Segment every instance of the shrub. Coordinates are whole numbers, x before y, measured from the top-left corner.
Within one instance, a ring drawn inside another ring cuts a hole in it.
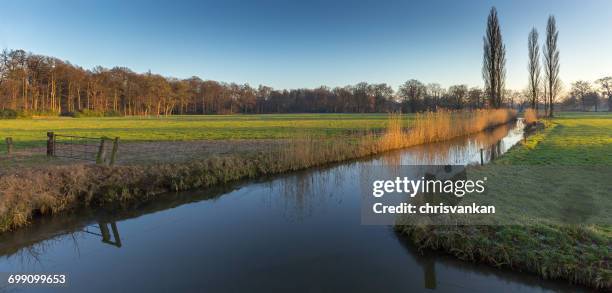
[[[95,111],[87,109],[84,109],[77,112],[75,112],[73,117],[77,118],[94,117],[102,117],[104,116],[103,112]]]
[[[4,109],[0,110],[0,119],[16,119],[18,116],[18,112],[14,110],[10,109]]]
[[[104,113],[104,117],[121,117],[124,115],[121,112],[112,110],[110,111],[108,111]]]
[[[42,117],[55,117],[60,116],[60,113],[55,111],[49,110],[37,110],[35,111],[30,111],[27,113],[27,117],[35,116]]]
[[[120,117],[124,115],[121,112],[112,110],[107,112],[88,110],[90,109],[85,109],[75,112],[68,112],[63,114],[63,116],[65,116],[77,118],[98,117]]]

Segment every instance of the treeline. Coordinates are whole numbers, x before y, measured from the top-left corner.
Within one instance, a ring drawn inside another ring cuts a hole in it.
[[[563,110],[578,111],[598,111],[603,110],[612,111],[612,76],[597,79],[594,84],[587,81],[581,80],[572,83],[570,91],[566,98],[562,101],[561,106]]]
[[[4,50],[0,56],[0,109],[40,115],[147,115],[202,114],[265,113],[360,113],[434,110],[439,107],[454,109],[486,107],[489,103],[481,88],[469,88],[465,85],[455,85],[446,89],[437,84],[424,84],[416,80],[409,80],[395,91],[387,84],[376,84],[360,83],[348,86],[331,88],[323,86],[315,89],[276,90],[267,86],[252,87],[247,84],[242,85],[201,79],[197,77],[185,79],[170,78],[150,73],[136,73],[125,67],[117,67],[110,69],[99,67],[87,70],[56,58],[28,53],[22,50]]]

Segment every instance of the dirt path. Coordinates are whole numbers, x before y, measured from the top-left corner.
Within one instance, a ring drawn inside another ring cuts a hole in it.
[[[120,143],[115,164],[122,165],[164,163],[177,163],[206,157],[238,153],[242,154],[260,152],[267,152],[287,144],[289,140],[267,139],[259,140],[219,140],[185,141],[131,142]],[[47,166],[90,164],[96,163],[92,161],[82,160],[60,157],[52,158],[46,156],[46,148],[32,148],[14,151],[9,157],[5,154],[0,155],[0,176],[17,170]],[[108,152],[112,146],[108,146]]]

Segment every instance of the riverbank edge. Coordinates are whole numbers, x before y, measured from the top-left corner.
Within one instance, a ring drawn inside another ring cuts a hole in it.
[[[34,217],[55,215],[76,210],[82,207],[97,208],[124,208],[136,203],[154,200],[165,193],[206,188],[238,180],[274,175],[362,158],[425,143],[437,142],[477,133],[516,120],[516,111],[507,109],[473,111],[467,114],[450,112],[426,113],[416,119],[415,128],[405,134],[399,125],[401,118],[390,116],[390,126],[382,137],[366,135],[355,141],[341,139],[320,141],[313,139],[299,140],[279,152],[262,152],[255,154],[229,154],[196,161],[150,165],[139,165],[110,167],[94,165],[78,165],[45,167],[26,170],[0,176],[0,234],[29,225]]]
[[[543,235],[554,235],[556,239],[547,239],[547,243],[556,245],[558,251],[562,251],[561,246],[567,245],[567,241],[574,241],[573,245],[591,245],[610,246],[609,239],[603,241],[593,234],[592,227],[566,226],[547,224],[520,226],[469,226],[465,225],[449,226],[422,226],[396,225],[394,228],[397,233],[407,238],[421,250],[425,249],[435,251],[440,251],[454,256],[461,260],[524,272],[533,273],[545,279],[558,279],[600,290],[612,290],[612,270],[610,270],[609,260],[601,259],[597,260],[590,266],[583,266],[564,259],[568,255],[557,255],[553,257],[532,249],[533,242],[520,236],[527,234],[532,236]],[[525,133],[533,134],[509,149],[506,155],[512,152],[523,151],[535,148],[557,124],[547,121],[539,121],[531,125],[526,125]],[[480,170],[486,172],[487,166],[479,166]],[[584,255],[571,255],[579,259]],[[512,230],[520,230],[519,234]]]

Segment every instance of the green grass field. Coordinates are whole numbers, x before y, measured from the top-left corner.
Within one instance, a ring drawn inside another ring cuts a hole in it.
[[[589,164],[612,165],[612,113],[561,113],[559,117],[555,118],[548,122],[548,126],[544,131],[530,137],[527,143],[500,158],[495,164],[526,164],[581,165]]]
[[[389,121],[387,114],[273,114],[269,115],[218,115],[196,116],[141,117],[99,118],[39,118],[19,120],[0,120],[0,139],[7,137],[13,137],[17,148],[37,147],[45,144],[46,134],[49,130],[60,134],[97,137],[107,136],[112,137],[120,137],[122,141],[165,141],[198,140],[247,139],[268,139],[289,138],[304,134],[313,135],[336,135],[355,130],[383,129]],[[409,124],[412,115],[404,115],[405,123]]]
[[[498,266],[536,273],[545,278],[561,278],[599,288],[612,289],[612,202],[610,186],[612,175],[612,113],[561,113],[559,117],[546,121],[547,128],[533,135],[497,160],[488,165],[472,168],[470,172],[474,178],[501,178],[487,190],[494,196],[479,203],[495,205],[506,212],[498,216],[511,218],[513,225],[490,226],[397,226],[398,231],[409,235],[419,246],[444,250],[462,259],[488,263]],[[593,216],[589,218],[570,219],[577,209],[581,215]]]

